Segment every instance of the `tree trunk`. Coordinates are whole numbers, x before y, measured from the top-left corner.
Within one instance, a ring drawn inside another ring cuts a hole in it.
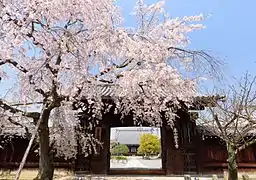
[[[238,180],[237,161],[236,163],[237,157],[237,149],[234,147],[235,146],[229,143],[227,143],[228,158],[227,162],[228,160],[228,180]]]
[[[53,178],[53,174],[54,170],[53,165],[53,158],[50,152],[49,139],[49,130],[48,123],[51,110],[47,109],[46,108],[43,112],[42,117],[41,123],[40,123],[38,132],[39,140],[39,171],[36,179],[41,180],[52,180]]]

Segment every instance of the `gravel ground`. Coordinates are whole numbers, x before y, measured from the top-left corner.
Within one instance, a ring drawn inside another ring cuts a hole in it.
[[[134,156],[136,157],[128,157],[128,158],[127,162],[119,162],[111,160],[110,163],[110,168],[117,169],[122,168],[120,169],[126,168],[124,169],[134,168],[138,168],[155,169],[161,169],[162,167],[162,163],[161,159],[147,160],[141,158],[143,157]]]
[[[171,176],[92,176],[94,177],[86,175],[82,177],[68,177],[56,179],[57,180],[184,180],[184,176],[175,176],[177,177]],[[198,179],[193,176],[190,177],[192,177],[191,180],[212,180],[212,177],[208,176],[202,177],[198,177]],[[250,173],[249,176],[250,176],[250,180],[256,180],[256,176],[254,173]],[[219,176],[218,180],[223,180],[223,176],[221,179]],[[240,179],[238,180],[242,180],[241,175],[240,173]]]
[[[105,177],[96,176],[92,177],[75,177],[77,178],[68,177],[60,179],[57,180],[184,180],[184,177],[175,177],[157,176],[124,176],[107,176]],[[208,177],[199,177],[199,179],[195,179],[195,177],[192,177],[192,180],[212,180],[212,178]],[[219,180],[221,180],[220,177]]]

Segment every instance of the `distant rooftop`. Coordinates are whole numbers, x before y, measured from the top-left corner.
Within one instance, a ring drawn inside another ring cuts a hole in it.
[[[144,134],[152,134],[156,135],[160,138],[161,137],[160,132],[160,128],[148,127],[120,127],[116,128],[111,128],[111,140],[117,141],[117,142],[121,144],[132,145],[137,145],[139,144],[140,136]]]

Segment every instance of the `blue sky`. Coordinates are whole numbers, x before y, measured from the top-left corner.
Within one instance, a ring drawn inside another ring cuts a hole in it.
[[[206,26],[206,29],[194,32],[190,34],[191,43],[190,48],[209,50],[211,51],[213,55],[225,61],[226,65],[224,69],[226,77],[233,77],[231,76],[241,77],[247,69],[251,74],[256,75],[255,67],[256,65],[256,60],[254,52],[256,52],[256,45],[255,47],[256,39],[256,12],[255,14],[256,1],[250,0],[243,0],[245,1],[237,0],[234,1],[228,0],[166,0],[166,5],[165,7],[170,16],[175,17],[180,17],[192,15],[197,15],[201,13],[206,15],[211,14],[211,16],[207,20],[203,22]],[[134,26],[134,18],[131,13],[136,2],[136,0],[117,0],[117,2],[121,7],[123,11],[125,22],[125,26]],[[8,87],[1,83],[0,92],[3,92]],[[149,4],[156,2],[158,0],[144,0]]]
[[[256,5],[256,1],[250,0],[236,0],[234,1],[228,0],[166,0],[165,10],[173,17],[180,17],[192,15],[196,15],[202,13],[206,15],[211,15],[207,20],[203,22],[206,26],[206,29],[191,33],[190,36],[191,43],[190,48],[210,50],[213,55],[223,60],[226,64],[224,70],[225,75],[229,77],[235,77],[239,78],[244,72],[249,71],[250,74],[256,75],[255,66],[256,68],[256,58],[254,52],[256,52],[256,14],[255,9]],[[133,17],[129,14],[132,10],[137,0],[117,0],[117,2],[121,7],[125,16],[125,25],[132,26],[134,22]],[[156,2],[156,0],[144,0],[149,4]]]

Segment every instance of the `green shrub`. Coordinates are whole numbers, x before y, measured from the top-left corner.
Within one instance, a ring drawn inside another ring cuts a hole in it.
[[[243,176],[242,174],[242,180],[249,180],[250,179],[248,175],[244,174]]]
[[[127,146],[123,144],[118,144],[113,147],[112,148],[110,151],[111,153],[111,155],[119,155],[117,156],[124,155],[128,155],[129,150],[128,146]]]
[[[116,160],[127,160],[127,157],[125,156],[116,156]]]
[[[212,180],[218,180],[218,176],[216,175],[212,175]]]
[[[111,160],[117,161],[118,162],[127,163],[128,159],[126,156],[111,156]]]

